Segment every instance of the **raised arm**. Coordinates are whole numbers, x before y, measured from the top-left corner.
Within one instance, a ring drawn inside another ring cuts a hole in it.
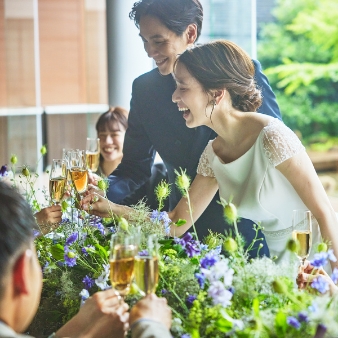
[[[218,190],[218,185],[216,179],[212,177],[204,176],[197,174],[197,175],[191,185],[189,192],[190,203],[194,222],[198,219],[209,204]],[[83,209],[91,213],[100,217],[109,217],[113,214],[125,217],[127,220],[129,214],[132,210],[132,208],[114,203],[106,199],[98,194],[94,193],[85,197],[80,201]],[[189,211],[189,206],[187,202],[187,198],[183,197],[178,204],[172,211],[168,213],[170,219],[175,222],[179,219],[184,219],[187,221],[185,225],[178,227],[175,225],[171,225],[171,235],[176,237],[180,236],[188,230],[192,226],[192,222]]]
[[[338,255],[338,225],[337,216],[321,183],[310,159],[306,152],[304,151],[283,162],[276,167],[288,180],[292,185],[304,203],[314,216],[318,222],[323,239],[331,243],[331,246],[335,254]],[[337,267],[338,269],[338,262],[331,262],[332,268]]]

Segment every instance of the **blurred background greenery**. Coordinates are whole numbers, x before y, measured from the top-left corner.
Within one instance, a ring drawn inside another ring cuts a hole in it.
[[[338,147],[338,18],[338,1],[332,0],[278,0],[273,11],[275,21],[261,26],[258,42],[258,57],[275,93],[282,112],[284,122],[301,136],[304,143],[312,150],[323,151]]]

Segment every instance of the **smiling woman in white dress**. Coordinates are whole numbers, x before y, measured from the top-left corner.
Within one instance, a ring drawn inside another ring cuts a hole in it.
[[[256,112],[262,100],[260,91],[256,87],[254,80],[254,68],[251,58],[239,47],[230,41],[220,40],[189,49],[179,56],[175,67],[174,76],[177,86],[172,98],[183,114],[187,127],[192,128],[205,125],[213,129],[218,135],[214,140],[209,142],[201,157],[196,177],[191,186],[189,194],[193,210],[193,220],[198,219],[218,190],[221,197],[227,200],[233,195],[233,203],[237,206],[239,216],[261,222],[271,254],[277,256],[282,252],[291,233],[292,209],[309,209],[318,222],[323,238],[331,243],[334,252],[338,254],[338,224],[336,215],[304,147],[294,133],[279,120]],[[179,237],[192,226],[187,209],[186,199],[182,198],[178,205],[169,214],[170,220],[186,219],[188,223],[178,228],[172,225],[171,234]],[[104,217],[107,212],[107,200],[101,199],[92,206],[93,212]],[[128,215],[128,209],[110,202],[113,213]],[[314,243],[320,240],[320,234],[314,226],[313,239]],[[84,208],[88,208],[89,196],[83,202]]]

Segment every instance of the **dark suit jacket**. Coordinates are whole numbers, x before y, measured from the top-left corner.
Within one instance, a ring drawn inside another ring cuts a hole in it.
[[[134,80],[132,91],[131,107],[128,122],[129,126],[126,133],[123,150],[124,154],[121,164],[109,177],[110,183],[108,194],[108,199],[121,204],[126,197],[151,176],[151,170],[156,150],[166,165],[168,178],[171,185],[172,191],[169,202],[170,210],[174,208],[182,196],[175,185],[175,175],[174,170],[185,169],[188,175],[193,179],[196,174],[196,169],[201,155],[209,140],[213,139],[217,136],[214,131],[204,125],[197,128],[187,128],[181,112],[177,109],[177,104],[172,102],[172,95],[175,89],[175,84],[172,75],[162,76],[156,68]],[[215,198],[196,223],[199,240],[208,234],[208,229],[222,234],[228,228],[223,219],[221,206],[215,202],[220,199],[217,193]],[[255,79],[263,94],[263,103],[258,112],[281,118],[275,96],[271,89],[267,79],[262,72],[259,61],[254,61],[255,67]],[[247,242],[251,242],[254,233],[252,229],[252,222],[248,223],[242,220],[239,225],[240,230],[246,238]]]

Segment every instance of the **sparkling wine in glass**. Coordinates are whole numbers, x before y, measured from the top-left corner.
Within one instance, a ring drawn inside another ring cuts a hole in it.
[[[53,159],[52,163],[51,172],[50,170],[49,188],[50,196],[53,203],[56,204],[60,203],[62,198],[63,197],[66,185],[67,178],[66,177],[66,163],[64,160],[58,159]]]
[[[83,150],[76,150],[72,155],[70,173],[71,179],[74,187],[77,192],[80,196],[87,190],[88,180],[88,174],[86,162]]]
[[[100,154],[100,139],[98,138],[87,138],[86,153],[86,157],[87,165],[88,169],[92,171],[92,172],[96,172],[99,166]]]
[[[158,248],[158,244],[156,235],[150,235],[147,239],[147,244],[146,249],[138,252],[135,258],[135,268],[134,266],[135,273],[135,282],[141,294],[144,296],[151,293],[154,293],[156,289],[158,284],[159,274],[159,265]]]
[[[293,210],[292,229],[292,238],[298,242],[298,246],[297,255],[299,259],[302,266],[309,255],[312,245],[312,225],[311,212],[307,210]]]
[[[113,289],[118,292],[120,296],[125,297],[129,292],[131,283],[134,275],[134,271],[135,255],[137,254],[138,246],[136,241],[135,236],[123,233],[124,232],[119,232],[112,235],[111,240],[110,263],[110,278],[111,284]]]

